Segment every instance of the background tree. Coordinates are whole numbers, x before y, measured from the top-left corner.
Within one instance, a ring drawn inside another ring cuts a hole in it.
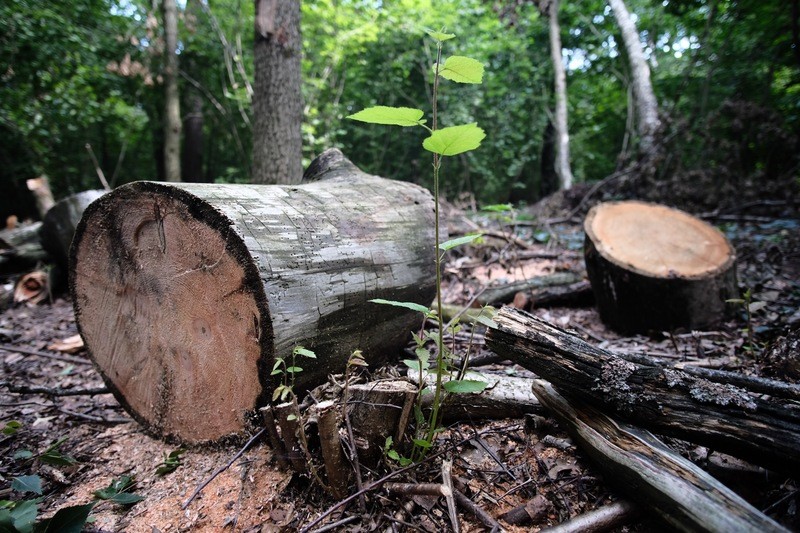
[[[547,16],[549,20],[550,48],[554,74],[555,107],[554,130],[556,153],[556,171],[559,178],[560,189],[571,189],[573,181],[573,177],[570,162],[569,132],[568,127],[566,74],[562,56],[561,31],[558,19],[560,0],[551,0],[540,4],[540,9],[547,6]]]
[[[181,181],[181,154],[180,150],[182,123],[180,108],[180,97],[178,87],[178,23],[177,8],[175,0],[161,0],[164,25],[164,67],[163,71],[164,89],[164,157],[165,177],[166,181]]]
[[[253,165],[252,178],[255,183],[298,183],[302,176],[302,151],[301,130],[302,118],[301,65],[300,0],[256,0],[255,30],[256,36],[254,53],[255,75],[253,106],[254,121],[253,138]]]

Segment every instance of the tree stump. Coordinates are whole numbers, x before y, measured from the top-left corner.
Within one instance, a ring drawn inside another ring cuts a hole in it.
[[[626,334],[652,331],[669,331],[678,328],[702,329],[714,326],[724,319],[732,307],[725,300],[738,297],[735,270],[735,252],[723,234],[712,226],[681,211],[663,206],[634,201],[601,203],[590,210],[585,221],[585,262],[602,320],[612,328]]]
[[[335,149],[315,159],[305,176],[310,182],[294,186],[136,182],[109,193],[89,206],[78,226],[71,251],[70,283],[77,322],[91,356],[112,392],[134,417],[155,435],[189,443],[211,441],[248,432],[257,409],[267,403],[282,377],[270,375],[276,358],[283,357],[290,366],[292,349],[299,344],[316,352],[317,359],[299,358],[294,388],[298,392],[324,381],[331,372],[342,372],[352,350],[361,349],[370,364],[397,354],[420,319],[420,313],[368,302],[375,297],[429,305],[435,295],[433,198],[423,187],[364,174]]]

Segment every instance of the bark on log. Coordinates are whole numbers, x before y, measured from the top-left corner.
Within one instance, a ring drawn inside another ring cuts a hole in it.
[[[49,260],[49,256],[42,246],[39,233],[42,222],[27,223],[11,229],[0,230],[0,275],[15,274],[26,272],[36,267],[39,263]]]
[[[602,320],[611,327],[623,333],[672,330],[678,328],[702,329],[718,324],[732,308],[725,300],[737,297],[735,269],[735,252],[721,232],[703,221],[677,210],[658,205],[632,201],[601,203],[590,210],[584,224],[586,235],[584,252],[587,269]]]
[[[749,389],[712,381],[675,369],[664,367],[653,361],[649,365],[623,358],[593,346],[570,334],[530,314],[511,308],[502,308],[494,318],[496,326],[488,329],[487,345],[497,353],[512,360],[551,382],[566,396],[580,399],[652,431],[692,441],[773,469],[780,472],[800,473],[800,409],[789,393],[783,396],[764,396]],[[775,386],[773,391],[779,395],[782,388]],[[720,380],[722,372],[718,372],[715,379]]]
[[[270,374],[276,357],[290,358],[292,348],[299,344],[315,351],[318,359],[303,359],[294,385],[296,393],[324,381],[329,373],[342,371],[352,351],[360,348],[371,365],[400,353],[410,331],[420,320],[418,313],[368,302],[375,297],[430,305],[434,294],[433,200],[429,192],[417,186],[364,174],[337,151],[330,151],[311,167],[310,177],[320,181],[295,186],[135,183],[121,187],[89,205],[78,227],[71,251],[71,287],[77,322],[89,350],[110,389],[135,418],[155,434],[187,442],[208,441],[247,431],[253,411],[266,403],[278,381]]]
[[[632,499],[654,510],[668,523],[679,530],[716,532],[727,531],[783,532],[787,530],[755,508],[694,464],[669,449],[664,443],[648,432],[619,421],[582,402],[570,402],[562,396],[546,381],[539,380],[534,383],[533,389],[542,404],[553,411],[560,424],[564,424],[584,452],[591,457],[602,471],[605,478]]]
[[[68,263],[70,246],[77,226],[87,206],[105,194],[105,190],[89,190],[74,194],[60,200],[49,209],[43,220],[40,232],[42,246],[50,255],[55,262],[66,270]]]

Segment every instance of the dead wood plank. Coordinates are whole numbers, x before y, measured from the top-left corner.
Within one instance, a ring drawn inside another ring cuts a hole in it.
[[[512,308],[502,308],[493,319],[495,324],[487,333],[487,345],[498,354],[512,360],[551,382],[566,396],[584,400],[626,420],[658,433],[682,438],[781,472],[800,473],[800,406],[796,401],[778,396],[763,396],[743,387],[720,382],[718,373],[713,381],[655,363],[648,365],[628,360],[596,347],[528,313]]]
[[[545,407],[551,410],[586,454],[592,458],[607,480],[633,500],[655,511],[670,525],[684,531],[740,531],[783,532],[788,531],[695,465],[671,450],[661,441],[647,431],[619,421],[585,403],[567,399],[561,395],[546,381],[536,380],[533,385],[533,391]]]

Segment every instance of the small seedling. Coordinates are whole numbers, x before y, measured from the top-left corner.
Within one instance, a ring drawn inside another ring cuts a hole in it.
[[[156,475],[163,476],[176,470],[182,463],[181,455],[187,451],[183,448],[179,448],[172,451],[164,456],[164,461],[157,466],[155,473]]]
[[[436,290],[436,306],[434,311],[417,303],[382,300],[372,300],[377,303],[407,308],[420,312],[427,318],[434,318],[438,324],[438,332],[434,339],[437,345],[434,398],[430,416],[424,424],[420,423],[422,417],[420,408],[416,410],[418,428],[425,428],[421,436],[414,439],[415,447],[412,457],[421,458],[432,445],[433,439],[440,426],[444,387],[442,377],[448,370],[448,353],[442,339],[444,328],[442,317],[442,262],[444,253],[455,247],[471,243],[481,236],[473,235],[441,242],[439,225],[440,213],[440,170],[443,157],[461,154],[478,148],[486,133],[475,123],[438,128],[438,101],[440,79],[444,79],[460,83],[478,84],[482,82],[484,67],[478,60],[463,56],[451,56],[442,61],[443,43],[456,36],[442,31],[424,30],[437,44],[436,61],[432,67],[433,75],[433,91],[431,125],[427,125],[423,110],[403,107],[374,106],[355,113],[347,118],[368,123],[406,127],[421,127],[430,134],[422,142],[423,148],[433,153],[433,176]],[[423,357],[418,344],[417,361],[405,362],[411,367],[420,370],[420,388],[424,382],[424,366],[427,362],[427,354]],[[448,386],[458,392],[484,390],[486,383],[477,381],[471,384]]]
[[[292,350],[291,359],[291,364],[287,366],[286,360],[281,357],[277,357],[270,375],[278,375],[282,376],[282,383],[277,386],[273,392],[272,401],[277,401],[279,398],[283,403],[294,396],[294,391],[295,375],[302,372],[302,368],[296,365],[296,360],[298,356],[309,358],[316,359],[316,354],[311,350],[307,349],[302,346],[297,346]],[[295,415],[289,415],[295,418]]]
[[[67,455],[63,454],[60,450],[61,445],[67,440],[67,437],[61,437],[42,452],[35,454],[29,450],[19,450],[13,455],[14,459],[31,460],[38,459],[43,463],[55,466],[69,466],[77,463],[77,460]]]
[[[144,496],[129,492],[135,485],[135,479],[131,476],[123,475],[118,478],[112,479],[111,483],[106,488],[93,492],[95,498],[101,500],[109,501],[116,504],[124,506],[132,505],[140,501],[144,500]]]

